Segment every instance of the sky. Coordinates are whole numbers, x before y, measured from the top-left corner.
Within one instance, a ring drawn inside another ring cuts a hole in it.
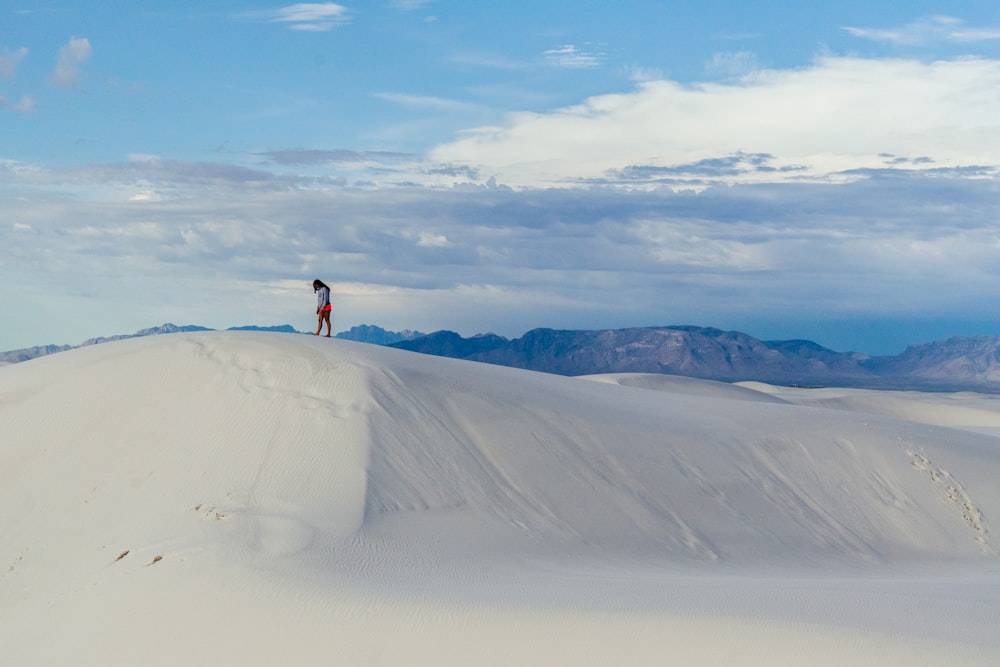
[[[220,328],[288,323],[303,331],[315,327],[313,278],[332,286],[335,332],[358,325],[516,337],[533,328],[590,329],[674,325],[712,326],[769,340],[805,338],[839,351],[894,354],[913,344],[962,335],[1000,335],[1000,7],[991,2],[791,1],[462,2],[447,0],[382,0],[287,4],[272,2],[6,0],[0,14],[0,350],[52,343],[68,344],[171,322]]]

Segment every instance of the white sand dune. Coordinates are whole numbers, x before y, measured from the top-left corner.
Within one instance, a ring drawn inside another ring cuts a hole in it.
[[[806,390],[795,388],[767,388],[758,384],[755,388],[777,398],[802,405],[809,405],[891,416],[920,423],[962,428],[1000,436],[1000,395],[965,392],[945,393],[910,391],[881,391],[831,388]]]
[[[826,394],[651,376],[613,376],[595,382],[433,357],[362,344],[285,334],[212,332],[143,338],[84,348],[0,369],[0,665],[797,665],[1000,665],[1000,540],[992,524],[1000,514],[1000,441],[990,432],[1000,412],[993,398],[969,394],[927,397],[841,390]]]

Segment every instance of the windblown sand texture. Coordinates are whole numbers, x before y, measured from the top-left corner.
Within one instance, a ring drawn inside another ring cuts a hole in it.
[[[288,334],[212,331],[143,338],[89,347],[0,368],[0,666],[228,665],[999,665],[1000,652],[1000,396],[783,388],[751,383],[732,385],[667,376],[623,375],[570,378],[428,356],[370,345]]]

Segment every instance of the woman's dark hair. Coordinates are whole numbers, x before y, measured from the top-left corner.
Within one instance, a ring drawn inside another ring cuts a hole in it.
[[[325,287],[329,290],[329,287],[319,279],[317,279],[313,281],[313,285],[314,291],[318,291],[321,287]]]

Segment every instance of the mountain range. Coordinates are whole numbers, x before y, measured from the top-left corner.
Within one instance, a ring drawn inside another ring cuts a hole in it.
[[[360,325],[335,335],[339,338],[394,347],[421,353],[570,376],[610,373],[651,373],[677,375],[728,382],[753,380],[775,384],[809,386],[849,386],[874,388],[954,391],[966,389],[1000,393],[1000,336],[955,337],[911,346],[896,356],[873,356],[856,352],[836,352],[809,340],[762,341],[745,333],[698,326],[671,326],[597,330],[534,329],[513,340],[491,333],[465,337],[449,330],[426,334],[409,330],[394,332],[372,325]],[[15,363],[69,349],[134,337],[211,329],[195,325],[179,326],[170,323],[128,334],[90,339],[78,345],[46,345],[0,353],[0,363]],[[288,324],[268,327],[255,326],[235,327],[231,330],[253,330],[301,333]]]
[[[678,375],[729,382],[754,380],[778,384],[812,386],[816,385],[951,391],[970,388],[1000,392],[1000,336],[957,337],[912,346],[895,356],[875,356],[854,352],[836,352],[807,340],[762,341],[744,333],[697,326],[667,326],[603,330],[572,330],[534,329],[513,340],[492,334],[464,338],[453,332],[442,331],[392,345],[396,347],[418,352],[565,375],[585,375],[605,373],[653,373]]]

